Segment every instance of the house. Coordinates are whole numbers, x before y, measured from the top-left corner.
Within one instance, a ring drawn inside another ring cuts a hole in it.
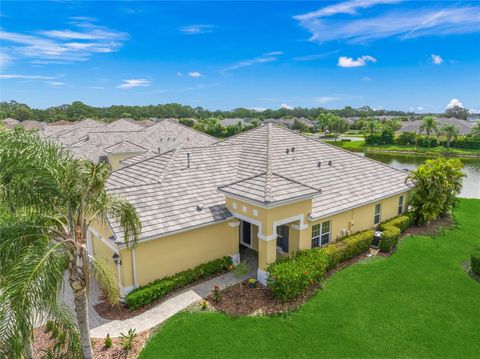
[[[21,122],[17,120],[12,118],[6,118],[2,120],[1,121],[2,125],[7,129],[13,129],[19,125],[20,123]]]
[[[223,256],[231,256],[235,262],[241,261],[240,246],[251,248],[258,256],[257,279],[265,284],[267,266],[276,260],[278,254],[287,255],[299,250],[332,243],[351,233],[366,230],[405,211],[412,185],[406,182],[407,173],[273,124],[266,124],[221,141],[201,146],[179,148],[135,162],[112,173],[107,184],[108,191],[129,201],[136,208],[142,224],[142,229],[136,247],[127,247],[122,228],[113,220],[93,225],[87,232],[87,241],[90,251],[108,261],[117,274],[122,294],[126,294],[134,288]]]
[[[129,119],[120,119],[108,124],[91,120],[85,120],[69,126],[49,126],[43,132],[43,136],[55,140],[67,148],[74,156],[87,159],[97,163],[103,160],[111,164],[113,170],[120,168],[124,160],[131,159],[128,163],[143,160],[159,153],[163,153],[184,146],[199,146],[213,143],[218,141],[217,139],[188,127],[180,124],[176,120],[167,119],[147,127]]]
[[[443,126],[448,125],[446,124],[451,124],[457,127],[460,135],[466,135],[470,134],[472,129],[473,125],[472,123],[468,123],[467,121],[454,118],[448,118],[440,117],[436,118],[437,124],[438,129],[441,130]],[[411,132],[420,133],[420,128],[422,125],[422,120],[413,120],[415,121],[402,122],[402,126],[399,130],[395,131],[396,133]]]

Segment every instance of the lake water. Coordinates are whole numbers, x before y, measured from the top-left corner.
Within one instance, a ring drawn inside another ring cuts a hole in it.
[[[464,164],[463,170],[466,175],[463,181],[463,187],[460,196],[467,198],[480,198],[480,159],[460,159]],[[399,169],[403,169],[414,170],[424,162],[429,157],[402,155],[381,154],[373,153],[366,153],[365,156]]]

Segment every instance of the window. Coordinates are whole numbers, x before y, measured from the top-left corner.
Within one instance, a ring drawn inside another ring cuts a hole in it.
[[[375,208],[374,225],[376,225],[380,223],[381,219],[381,204],[377,204],[376,203]]]
[[[401,215],[403,213],[404,207],[404,197],[403,195],[399,197],[398,210],[398,215]]]
[[[331,225],[329,220],[325,222],[312,226],[312,248],[322,246],[328,244],[330,241],[330,229]]]

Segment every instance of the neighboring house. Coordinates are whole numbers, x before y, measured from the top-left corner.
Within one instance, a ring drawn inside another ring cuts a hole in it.
[[[231,125],[236,125],[240,122],[243,126],[249,126],[250,124],[250,119],[244,118],[226,118],[220,121],[222,127],[233,126]]]
[[[1,121],[2,125],[7,129],[13,129],[19,125],[20,123],[21,122],[17,120],[12,118],[6,118],[2,120]]]
[[[447,124],[452,124],[458,128],[460,135],[466,135],[470,134],[473,124],[467,122],[467,121],[454,118],[445,118],[439,117],[441,118],[436,118],[439,131],[442,127]],[[420,128],[422,125],[422,120],[413,120],[415,121],[402,122],[402,126],[399,130],[395,131],[396,133],[411,132],[420,133]]]
[[[24,120],[26,121],[22,121],[17,125],[23,127],[27,130],[42,130],[46,127],[46,123],[35,120]]]
[[[405,211],[412,185],[405,183],[408,173],[302,135],[273,124],[267,124],[221,141],[200,147],[180,148],[150,157],[113,172],[107,183],[108,191],[126,199],[136,208],[142,224],[142,230],[136,247],[127,248],[123,231],[117,222],[99,223],[89,229],[87,236],[88,247],[94,255],[104,257],[117,272],[122,295],[136,287],[223,256],[231,256],[235,262],[241,261],[240,246],[249,247],[258,253],[257,279],[265,284],[267,266],[275,261],[278,253],[288,253],[334,242],[351,233],[366,230]],[[119,256],[116,265],[111,257],[115,254]]]
[[[143,126],[143,123],[128,119],[120,119],[110,123],[106,123],[89,119],[65,125],[49,125],[40,133],[43,137],[57,141],[70,151],[76,157],[88,159],[96,163],[103,161],[109,162],[114,170],[122,166],[122,161],[129,159],[128,164],[151,157],[151,156],[184,146],[198,146],[207,145],[218,141],[218,139],[180,124],[176,120],[167,119],[160,122],[145,123],[147,127]]]
[[[471,115],[467,117],[467,122],[475,124],[475,123],[480,122],[480,115]]]
[[[286,127],[287,128],[292,129],[294,124],[296,120],[302,123],[306,126],[310,128],[314,128],[316,124],[315,122],[303,117],[299,118],[290,118],[286,119],[286,118],[275,119],[275,118],[266,119],[262,122],[267,123],[271,123]]]

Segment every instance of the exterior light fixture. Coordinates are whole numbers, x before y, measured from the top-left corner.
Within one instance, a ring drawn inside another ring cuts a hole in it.
[[[120,258],[119,254],[118,253],[114,253],[116,254],[113,254],[112,258],[114,262],[116,265],[120,265],[122,264]]]

